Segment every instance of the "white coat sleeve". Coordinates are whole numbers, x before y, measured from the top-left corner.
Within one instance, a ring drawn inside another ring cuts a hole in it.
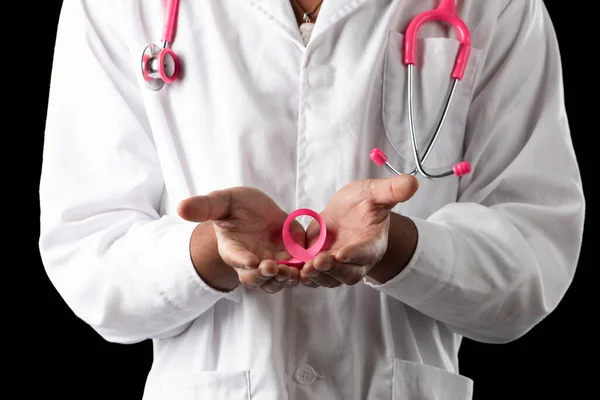
[[[237,291],[222,293],[211,288],[199,278],[190,260],[189,241],[194,225],[173,216],[159,214],[165,187],[159,161],[145,113],[129,52],[111,26],[111,11],[107,1],[65,0],[60,17],[54,56],[44,144],[40,191],[41,222],[39,248],[47,275],[66,303],[77,315],[109,342],[134,343],[147,339],[174,335],[186,328],[189,323],[225,296],[235,300]]]
[[[425,314],[448,325],[454,332],[479,342],[504,343],[521,337],[555,309],[572,282],[579,256],[582,239],[585,205],[581,179],[572,143],[565,109],[560,55],[554,30],[542,0],[515,1],[509,3],[500,16],[479,79],[469,113],[465,143],[465,158],[474,164],[473,173],[462,178],[458,201],[442,208],[426,219],[414,219],[419,235],[417,248],[408,266],[397,276],[384,284],[367,280],[367,284]]]

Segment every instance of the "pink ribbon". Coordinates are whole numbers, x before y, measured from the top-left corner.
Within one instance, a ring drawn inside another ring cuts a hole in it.
[[[310,209],[304,208],[300,208],[288,215],[288,216],[283,225],[282,234],[283,243],[287,251],[293,258],[289,260],[278,260],[277,263],[280,264],[289,265],[301,269],[305,262],[313,260],[323,247],[326,239],[326,227],[323,218],[316,212]],[[294,241],[291,232],[291,224],[298,216],[309,216],[315,219],[319,225],[320,231],[317,240],[310,248],[306,249]]]

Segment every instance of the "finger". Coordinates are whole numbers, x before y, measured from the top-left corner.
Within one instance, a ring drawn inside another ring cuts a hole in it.
[[[314,282],[309,279],[305,279],[307,280],[301,280],[302,285],[309,288],[318,288],[319,286]]]
[[[261,274],[261,276],[266,277],[273,277],[277,276],[280,272],[280,267],[275,261],[271,260],[264,260],[259,263],[257,270],[259,270]],[[287,280],[287,277],[283,280]]]
[[[300,280],[300,274],[298,269],[293,267],[288,267],[289,271],[290,274],[288,279],[285,283],[285,286],[289,288],[294,287],[298,285]]]
[[[315,262],[319,259],[323,259],[322,263],[326,263],[326,260],[333,261],[334,258],[332,252],[322,252],[317,255],[314,260],[311,260],[305,263],[305,264],[301,271],[301,276],[303,280],[311,280],[318,275],[320,271],[316,270]]]
[[[314,288],[318,287],[318,285],[312,281],[311,280],[308,276],[308,273],[313,270],[314,270],[314,267],[312,267],[312,261],[309,261],[304,264],[302,268],[299,272],[299,282],[304,286]]]
[[[341,286],[344,283],[340,281],[329,275],[325,273],[317,273],[315,277],[311,277],[310,280],[317,285],[322,287],[329,288],[333,288]]]
[[[265,261],[262,263],[272,263],[276,266],[277,270],[277,275],[275,275],[274,279],[279,282],[284,283],[290,280],[292,272],[290,268],[288,266],[284,265],[279,265],[274,262],[275,261],[270,260],[269,261]]]
[[[264,292],[270,294],[274,294],[282,290],[283,289],[285,284],[282,282],[276,281],[274,277],[260,286],[260,289]]]
[[[307,262],[302,270],[302,275],[304,276],[304,280],[313,282],[315,285],[329,288],[333,288],[341,285],[342,283],[331,276],[316,269],[315,266],[316,259]],[[323,258],[329,259],[333,260],[332,254],[326,253],[319,255]]]
[[[410,199],[417,191],[419,184],[417,178],[408,174],[402,174],[391,178],[373,179],[369,181],[369,187],[372,198],[374,202],[383,205],[394,206],[398,203],[404,202]]]
[[[287,278],[283,283],[284,287],[288,288],[292,288],[296,286],[300,283],[301,283],[299,270],[297,268],[293,267],[289,267],[284,265],[280,265],[280,268],[285,268],[285,269],[287,273]]]
[[[230,214],[232,196],[230,190],[218,190],[205,195],[195,196],[188,198],[180,202],[177,209],[178,214],[185,220],[193,222],[204,222],[210,220],[217,220],[225,218]]]
[[[250,269],[236,268],[240,282],[248,288],[253,289],[258,288],[277,275],[278,269],[276,265],[272,264],[265,263],[255,269]]]
[[[319,254],[314,261],[314,265],[315,271],[319,273],[320,279],[324,279],[323,276],[327,276],[342,284],[349,285],[354,285],[361,281],[364,275],[363,271],[366,270],[360,265],[338,262],[334,254]],[[321,284],[318,280],[317,283]]]
[[[276,267],[278,272],[275,276],[263,283],[260,287],[263,291],[271,294],[276,293],[283,289],[285,287],[291,284],[293,280],[292,275],[292,269],[284,265],[279,265],[275,264],[273,260],[264,260],[259,266],[258,270],[263,270],[267,269],[268,273],[272,272],[271,268]]]
[[[351,286],[356,284],[360,282],[364,277],[368,269],[361,265],[353,264],[341,263],[334,261],[327,271],[324,271],[320,273],[321,276],[325,275],[330,277],[336,281],[342,284]]]
[[[262,277],[260,272],[256,269],[252,270],[248,270],[237,268],[235,269],[238,274],[238,278],[240,282],[244,286],[249,289],[255,289],[261,286],[271,277]]]

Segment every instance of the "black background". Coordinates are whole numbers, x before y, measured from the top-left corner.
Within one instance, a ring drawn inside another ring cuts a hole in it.
[[[49,80],[56,29],[61,4],[60,0],[45,0],[38,2],[22,2],[36,11],[21,19],[25,27],[35,27],[31,33],[21,29],[19,45],[27,44],[15,63],[25,70],[25,74],[13,75],[6,64],[4,78],[17,106],[16,113],[26,113],[10,131],[9,144],[16,154],[5,148],[5,156],[18,158],[7,168],[8,184],[17,189],[15,199],[5,195],[9,212],[7,226],[13,234],[5,243],[5,254],[13,254],[5,260],[5,268],[23,275],[12,281],[4,281],[5,309],[17,316],[3,328],[3,351],[15,359],[6,363],[13,378],[5,383],[16,385],[15,393],[6,398],[30,398],[26,394],[43,393],[43,397],[62,399],[140,399],[152,358],[150,341],[134,345],[122,345],[107,343],[72,313],[49,282],[40,260],[37,245],[39,230],[38,188]],[[595,143],[598,127],[589,128],[593,111],[584,109],[588,101],[598,104],[596,71],[584,71],[596,57],[595,39],[590,41],[584,30],[590,26],[581,10],[569,10],[574,7],[581,8],[576,2],[545,1],[557,31],[562,55],[567,106],[574,144],[581,166],[587,201],[587,215],[583,249],[574,282],[556,311],[521,339],[506,345],[487,345],[466,340],[461,350],[461,372],[475,380],[475,399],[543,399],[556,397],[563,399],[587,399],[595,391],[594,372],[598,348],[593,327],[597,313],[596,283],[592,276],[592,254],[593,238],[589,231],[592,223],[593,201],[594,168],[589,153]],[[13,12],[5,23],[16,23]],[[10,142],[15,139],[24,141],[15,146]],[[585,49],[586,39],[593,47]]]

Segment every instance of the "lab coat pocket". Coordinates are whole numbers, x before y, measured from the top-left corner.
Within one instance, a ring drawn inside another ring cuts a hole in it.
[[[422,157],[440,118],[451,82],[451,73],[454,66],[459,44],[457,40],[446,38],[419,38],[417,42],[417,60],[414,68],[413,99],[414,121],[418,148]],[[394,31],[389,31],[384,61],[382,103],[383,123],[387,138],[397,153],[405,162],[405,168],[413,169],[415,165],[409,127],[407,92],[408,79],[407,68],[403,62],[404,35]],[[425,165],[432,173],[441,168],[446,168],[461,160],[465,126],[475,80],[480,53],[478,49],[472,47],[463,79],[459,81],[443,127]]]
[[[143,400],[251,400],[250,385],[250,375],[249,371],[202,371],[202,372],[183,374],[169,374],[161,376],[157,381],[149,385]]]
[[[427,365],[396,359],[394,363],[392,394],[392,400],[471,400],[473,391],[473,381],[469,378]]]

